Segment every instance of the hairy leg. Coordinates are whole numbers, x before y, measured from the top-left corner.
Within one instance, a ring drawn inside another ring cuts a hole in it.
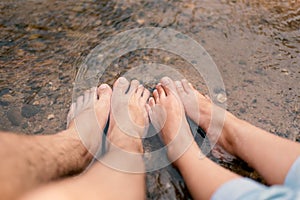
[[[0,148],[1,163],[0,164],[0,196],[4,199],[15,199],[24,193],[36,187],[41,184],[60,177],[81,172],[87,165],[91,161],[92,157],[79,138],[74,121],[72,121],[69,126],[68,129],[57,134],[53,135],[34,136],[9,133],[1,133]],[[86,104],[94,97],[96,101],[94,106],[101,108],[101,113],[98,119],[99,126],[104,127],[108,117],[109,109],[109,99],[106,95],[111,93],[110,88],[105,90],[102,96],[97,101],[96,88],[85,93],[85,99],[80,98],[76,104],[72,105],[71,112],[78,111],[82,108],[83,112],[81,113],[85,116],[88,111]],[[99,135],[100,130],[93,130]]]
[[[111,111],[108,135],[109,144],[107,153],[101,158],[100,162],[95,163],[88,172],[75,178],[71,178],[55,183],[49,185],[39,189],[23,198],[23,200],[46,199],[56,199],[60,200],[71,199],[87,199],[91,200],[96,199],[136,199],[140,200],[145,198],[145,181],[144,166],[141,154],[143,151],[142,143],[140,137],[142,135],[147,124],[147,116],[145,106],[150,92],[139,85],[138,81],[132,81],[130,85],[126,79],[120,77],[114,85],[114,90],[112,96],[112,109],[124,109],[128,108],[129,113],[128,117],[132,119],[132,123],[138,125],[138,127],[126,124],[118,124],[129,122],[125,119],[115,119],[123,115],[116,116],[117,113]],[[130,153],[135,154],[140,154],[140,156],[131,157]],[[132,133],[138,135],[131,135]],[[136,173],[133,172],[137,169]],[[129,131],[129,133],[123,131]]]
[[[237,156],[249,163],[253,167],[264,177],[269,184],[283,184],[286,176],[291,166],[300,155],[300,144],[274,135],[237,118],[230,113],[226,111],[222,133],[219,138],[218,143],[221,146],[232,155]],[[209,125],[211,117],[211,109],[213,105],[210,100],[206,98],[193,88],[185,79],[180,82],[176,82],[178,92],[184,105],[187,115],[202,127],[207,133],[209,138],[214,138],[214,134],[209,131]],[[224,121],[217,121],[216,124],[222,124]],[[196,104],[198,109],[199,110],[194,109]]]
[[[166,77],[162,79],[161,84],[157,86],[157,91],[152,92],[154,97],[149,99],[148,111],[151,121],[156,127],[161,129],[162,134],[162,138],[165,144],[171,144],[167,151],[169,159],[170,159],[179,158],[172,163],[178,168],[184,179],[194,199],[210,199],[214,192],[223,184],[228,181],[239,177],[239,176],[219,166],[201,154],[201,151],[196,143],[193,139],[189,126],[185,117],[183,105],[180,100],[173,81]],[[161,121],[165,121],[164,126],[159,127]]]

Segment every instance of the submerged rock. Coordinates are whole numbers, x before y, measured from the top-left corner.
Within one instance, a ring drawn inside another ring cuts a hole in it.
[[[20,111],[17,109],[13,108],[9,110],[8,109],[7,116],[8,120],[10,121],[13,126],[18,126],[20,125],[22,121],[22,117]]]
[[[40,111],[40,108],[41,107],[32,105],[26,104],[22,107],[22,111],[21,113],[23,117],[28,118],[29,118],[35,115]]]

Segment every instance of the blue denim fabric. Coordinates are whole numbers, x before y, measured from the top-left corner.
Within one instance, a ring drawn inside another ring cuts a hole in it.
[[[243,178],[235,179],[224,184],[212,195],[212,200],[296,200],[300,199],[300,156],[292,166],[287,175],[285,180],[284,185],[276,185],[268,187],[252,180],[248,178]]]

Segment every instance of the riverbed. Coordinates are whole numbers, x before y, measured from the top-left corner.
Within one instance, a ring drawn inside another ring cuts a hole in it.
[[[92,49],[98,45],[106,38],[134,28],[152,27],[171,28],[192,38],[204,47],[216,63],[225,84],[227,109],[238,117],[279,136],[300,142],[300,23],[300,2],[296,0],[285,1],[211,0],[194,0],[174,1],[162,0],[140,1],[126,0],[114,1],[80,0],[76,1],[66,0],[38,0],[0,1],[0,130],[32,134],[52,134],[65,129],[68,110],[71,103],[75,77],[79,66]],[[180,175],[174,167],[170,166],[147,174],[147,199],[191,199],[189,193]],[[157,61],[166,65],[185,66],[184,61],[173,55],[148,51],[138,51],[126,55],[112,64],[106,76],[102,77],[101,82],[113,83],[116,78],[141,62]],[[264,182],[260,176],[247,164],[237,159],[226,163],[222,157],[209,156],[216,162],[242,175]],[[207,89],[199,77],[194,76],[181,66],[180,72],[203,93],[207,93]],[[126,59],[126,67],[123,66]]]

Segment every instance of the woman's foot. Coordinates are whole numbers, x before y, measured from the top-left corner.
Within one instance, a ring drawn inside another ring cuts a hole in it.
[[[173,81],[169,77],[164,77],[161,81],[161,83],[156,86],[156,90],[152,93],[154,97],[149,99],[149,103],[147,106],[147,110],[152,123],[157,131],[161,131],[161,137],[163,141],[167,146],[168,155],[170,162],[174,161],[180,157],[188,148],[194,141],[192,134],[185,116],[184,108],[177,93],[176,88]]]
[[[117,148],[130,152],[139,153],[143,152],[142,140],[141,139],[146,132],[149,123],[148,121],[148,117],[145,106],[150,94],[150,92],[141,85],[139,83],[137,80],[133,80],[130,84],[124,77],[120,77],[115,83],[113,89],[112,100],[108,138],[109,143],[108,147],[108,151],[112,151]]]
[[[235,136],[231,134],[233,131],[227,131],[228,129],[232,129],[236,127],[238,119],[230,113],[215,105],[211,101],[208,96],[204,96],[195,89],[187,80],[183,79],[182,81],[175,81],[177,91],[184,106],[187,115],[197,124],[204,129],[208,136],[210,140],[215,142],[231,154],[234,155],[233,145],[235,141]],[[209,126],[214,126],[219,128],[222,133],[218,134],[214,131],[210,131],[215,128]],[[219,147],[213,150],[214,154],[220,153],[225,150],[217,151],[217,149],[222,149]],[[215,116],[212,120],[212,113],[220,116]],[[231,156],[226,155],[226,159]],[[225,118],[218,117],[223,115]],[[222,155],[218,155],[218,157],[222,157]],[[233,158],[227,159],[229,160]]]
[[[110,104],[112,91],[110,87],[106,84],[102,84],[97,88],[95,87],[88,90],[82,96],[78,97],[77,101],[72,104],[68,115],[67,122],[67,129],[64,133],[74,138],[79,139],[83,142],[85,146],[93,155],[97,150],[100,146],[102,141],[102,134],[107,122],[109,114],[110,108]]]

